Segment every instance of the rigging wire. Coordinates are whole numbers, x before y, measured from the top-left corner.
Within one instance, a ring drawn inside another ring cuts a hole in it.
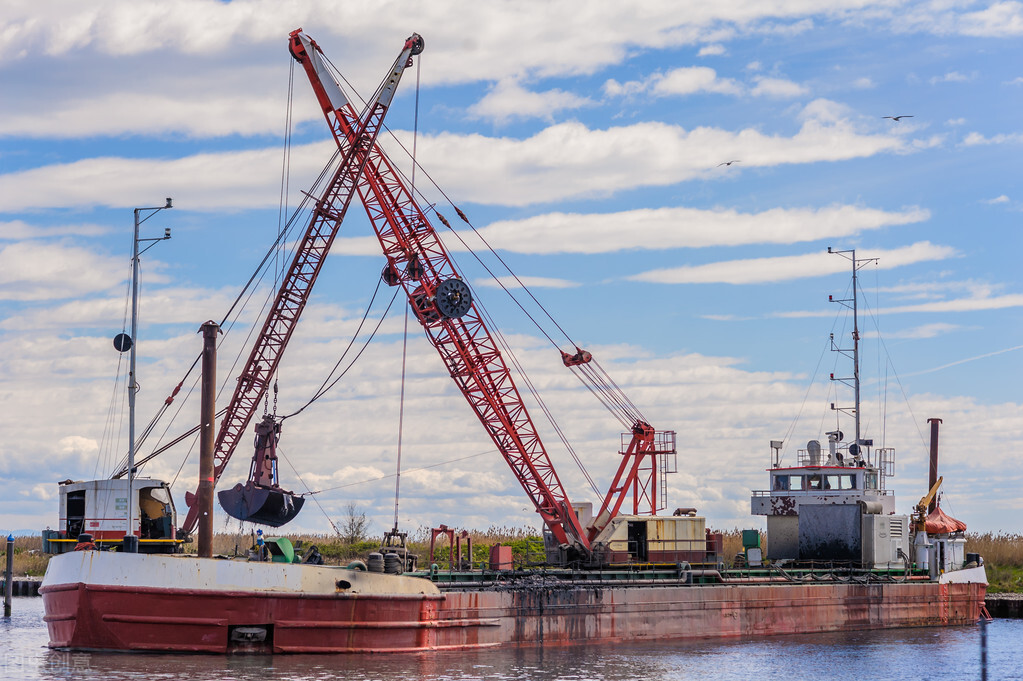
[[[913,412],[911,403],[899,376],[892,361],[891,354],[888,349],[884,339],[881,335],[879,327],[878,316],[874,311],[868,308],[868,316],[873,323],[877,333],[879,348],[883,349],[885,358],[885,402],[887,395],[887,385],[888,369],[890,368],[901,391],[922,445],[926,448],[930,447]]]
[[[218,346],[222,346],[236,323],[240,318],[259,285],[267,275],[269,269],[268,265],[275,261],[281,245],[287,243],[287,239],[294,230],[299,217],[303,215],[312,199],[307,193],[291,215],[284,228],[268,249],[248,280],[242,288],[221,320],[220,327],[225,330]],[[222,395],[252,337],[259,327],[254,323],[250,327],[246,343],[241,346],[232,366],[218,392],[218,398]],[[336,151],[312,184],[311,192],[315,192],[331,174],[332,169],[339,159],[340,153]],[[166,400],[151,421],[143,431],[143,436],[136,440],[140,446],[167,410],[170,403]],[[201,357],[201,352],[196,357],[178,385],[183,384],[199,364]],[[275,291],[271,289],[264,301],[263,311],[274,297]],[[292,256],[298,244],[292,244],[289,252]],[[128,456],[126,454],[119,467],[123,468]],[[173,423],[173,418],[165,430],[165,435]]]
[[[361,330],[362,326],[365,322],[372,307],[371,301],[356,332],[334,367],[314,395],[301,407],[295,411],[280,418],[280,422],[298,415],[334,387],[351,369],[364,352],[379,330],[391,307],[396,299],[400,289],[396,289],[394,295],[375,326],[372,332],[348,366],[335,378],[331,379],[352,347]],[[374,300],[379,289],[379,282],[374,293]]]
[[[385,124],[384,128],[397,145],[412,159],[413,176],[417,168],[429,179],[431,184],[442,194],[458,215],[512,276],[520,286],[573,346],[578,347],[522,281],[472,224],[462,210],[457,207],[415,158],[415,146],[417,138],[413,139],[413,151],[410,155],[408,149]],[[630,428],[640,417],[639,412],[601,367],[593,372],[583,370],[582,374],[594,382],[595,388],[587,384],[585,379],[573,371],[584,385],[597,395],[600,402],[614,414],[616,405],[622,412],[629,413],[623,405],[629,404],[632,408],[632,415],[617,416],[626,428]],[[485,310],[478,298],[475,304],[488,321],[492,332],[507,353],[520,376],[595,492],[600,495],[581,459],[568,442],[563,431],[544,402],[522,366]],[[506,285],[465,241],[460,233],[454,230],[442,214],[434,209],[438,218],[461,243],[477,262],[485,269],[540,332],[560,352],[558,344]],[[334,64],[327,60],[328,65],[339,80],[345,83],[359,101],[364,101],[358,92]],[[430,203],[423,194],[415,188],[414,180],[410,180],[398,167],[393,170],[408,183],[412,197],[418,195],[426,204]],[[594,376],[604,375],[606,380],[594,380]]]
[[[625,428],[630,428],[638,421],[646,420],[638,408],[603,368],[596,359],[591,357],[590,362],[571,366],[572,372],[611,413],[616,416]],[[440,220],[474,258],[490,275],[540,332],[560,352],[560,346],[525,307],[506,285],[466,242],[444,217],[441,213],[434,210]],[[572,345],[578,350],[579,346],[556,321],[527,287],[469,220],[461,210],[451,204],[460,217],[487,248],[492,255],[497,258],[518,284],[545,314]],[[447,198],[446,194],[438,187],[439,191]]]
[[[120,449],[120,435],[123,430],[126,395],[126,386],[122,386],[122,373],[124,362],[124,353],[119,351],[117,366],[113,383],[112,391],[102,432],[100,450],[97,455],[93,475],[93,479],[97,476],[100,468],[106,469],[109,460],[113,458],[115,452]],[[121,333],[125,334],[127,329],[132,279],[129,266],[129,275],[126,279]],[[121,395],[119,409],[117,394]]]
[[[287,237],[293,230],[298,216],[304,213],[309,202],[315,200],[311,193],[316,191],[316,189],[322,185],[325,179],[333,174],[332,169],[340,162],[340,150],[335,149],[330,160],[323,168],[311,187],[310,192],[303,192],[304,197],[286,224],[284,229],[278,229],[278,238],[271,246],[255,271],[232,305],[221,324],[222,329],[226,321],[237,307],[239,302],[248,290],[249,292],[246,297],[246,301],[250,300],[255,288],[253,282],[257,283],[261,282],[266,275],[268,269],[267,264],[273,255],[275,261],[279,258],[283,264],[284,259],[280,257],[280,245],[286,242]],[[289,181],[290,155],[291,125],[293,118],[291,112],[293,101],[294,68],[293,64],[289,76],[288,111],[286,117],[286,145],[285,157],[286,155],[285,167],[282,171],[282,184],[287,186]],[[256,331],[257,326],[251,325],[246,341],[241,347],[228,376],[234,375],[234,370],[241,358],[245,348],[249,347],[252,336]],[[259,316],[262,317],[265,310],[271,299],[275,299],[273,290],[271,290],[264,304]],[[297,241],[291,245],[289,255],[293,259],[299,245]],[[276,416],[277,398],[276,400],[277,388],[277,381],[275,375],[274,386],[275,395],[274,402],[274,412]],[[286,214],[286,204],[283,198],[281,202],[285,208],[279,208],[279,215]],[[192,371],[199,362],[201,354],[196,359],[188,373]],[[247,301],[239,311],[235,320],[240,319],[241,312],[247,305]],[[282,194],[286,196],[287,191],[282,190]],[[182,465],[179,469],[179,473],[185,462],[183,459]],[[191,449],[185,459],[191,455]],[[317,398],[313,398],[306,406]],[[276,267],[275,269],[275,283],[276,281]],[[221,338],[221,345],[225,339]],[[267,406],[266,399],[263,406]],[[159,414],[154,421],[160,418]],[[382,82],[380,87],[384,87]],[[275,289],[280,288],[275,285]],[[225,377],[225,387],[227,385]],[[185,379],[181,379],[183,384]],[[263,396],[268,399],[268,395]],[[285,417],[279,420],[283,421]],[[186,372],[186,380],[188,375]]]
[[[403,341],[403,346],[399,408],[399,416],[395,481],[394,526],[397,530],[398,524],[399,499],[400,485],[402,444],[404,407],[405,403],[406,371],[408,339],[408,329],[409,307],[405,306]]]
[[[817,379],[819,369],[824,357],[830,346],[830,340],[823,345],[815,367],[807,384],[807,388],[804,394],[803,399],[795,416],[785,433],[783,438],[783,442],[788,442],[795,432],[795,428],[801,416],[812,388]],[[779,454],[779,463],[783,456]]]
[[[278,216],[278,239],[284,229],[284,221],[287,214],[287,203],[290,191],[290,163],[292,144],[293,118],[293,101],[295,60],[289,60],[290,66],[289,70],[288,91],[285,119],[284,149],[282,156],[281,183]],[[283,253],[279,249],[274,270],[274,290],[278,290],[285,275],[286,262]],[[280,370],[278,365],[273,377],[274,407],[273,413],[276,414],[277,399]],[[269,390],[264,395],[264,416],[268,413]]]
[[[581,459],[567,438],[558,422],[538,391],[505,337],[488,313],[483,305],[477,301],[477,305],[483,318],[487,321],[491,328],[494,336],[504,353],[508,357],[548,421],[584,476],[598,498],[601,496],[597,487]]]
[[[416,156],[418,130],[419,104],[421,80],[421,73],[422,57],[420,54],[420,58],[416,60],[417,68],[415,94],[413,137],[413,147],[411,157],[412,161],[411,170],[411,180],[410,185],[411,191],[414,195],[415,189],[415,175],[417,163]]]
[[[401,376],[399,406],[399,415],[395,483],[394,520],[393,527],[396,531],[398,527],[398,521],[400,490],[401,462],[406,380],[406,373],[408,346],[408,330],[409,306],[404,306],[404,319]],[[415,156],[417,140],[420,86],[421,58],[417,62],[417,79],[415,93],[415,110],[414,119],[413,142],[412,185],[414,189],[415,173]]]
[[[385,123],[383,129],[400,149],[412,159],[413,175],[417,168],[428,179],[431,186],[439,192],[453,209],[516,281],[519,286],[537,305],[571,344],[576,345],[571,338],[543,306],[505,261],[470,222],[468,218],[433,178],[427,170],[416,161],[414,149],[412,153]],[[478,256],[473,248],[468,246],[461,236],[440,213],[433,210],[441,221],[485,269],[531,320],[548,340],[557,348],[557,344],[551,337],[524,308],[502,281]],[[357,99],[365,105],[365,101],[358,92],[334,64],[327,59],[327,63],[332,71],[354,94]],[[419,196],[423,203],[432,206],[425,195],[415,188],[415,183],[398,168],[393,170],[407,181],[410,187],[410,194]]]
[[[288,457],[281,448],[276,449],[278,455],[286,461],[293,472],[303,486],[308,490],[308,486]],[[336,534],[340,536],[341,532],[320,503],[318,499],[314,497],[313,500],[324,516]]]
[[[833,318],[829,336],[822,348],[814,369],[807,384],[807,388],[799,409],[786,431],[783,442],[787,442],[793,435],[800,420],[808,398],[817,379],[819,369],[828,350],[835,348],[833,339],[840,321],[844,321],[845,315],[841,306],[835,313]],[[818,439],[824,430],[824,423],[830,410],[826,406],[822,412],[821,420],[816,432]],[[829,381],[829,386],[827,392],[829,396],[834,392],[837,401],[837,392],[833,381]],[[832,373],[837,366],[838,359],[837,355],[832,366]],[[850,282],[845,290],[847,295],[849,290]],[[840,332],[838,336],[842,338],[844,334]],[[843,323],[843,333],[845,327]]]
[[[479,453],[413,468],[405,469],[406,474],[413,472],[435,468],[483,456],[492,456],[499,453],[498,450],[489,450],[484,452]],[[375,478],[367,479],[314,491],[308,491],[306,496],[311,496],[368,483],[379,481],[394,477],[394,474],[387,474]]]

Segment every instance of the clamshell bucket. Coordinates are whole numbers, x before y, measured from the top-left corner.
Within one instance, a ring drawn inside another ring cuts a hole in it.
[[[225,512],[239,520],[276,527],[286,524],[296,517],[304,503],[304,498],[280,487],[278,481],[276,446],[280,432],[280,424],[270,415],[266,415],[256,428],[255,452],[253,457],[248,481],[218,493],[218,499]]]
[[[232,488],[218,493],[220,503],[225,512],[239,520],[276,527],[286,524],[296,517],[304,503],[304,498],[280,488],[257,486],[250,481],[243,485],[239,483]]]

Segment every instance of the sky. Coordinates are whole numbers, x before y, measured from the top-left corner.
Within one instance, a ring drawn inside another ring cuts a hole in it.
[[[1023,3],[1014,1],[780,0],[773,2],[410,2],[372,3],[180,0],[10,1],[0,13],[0,507],[0,529],[27,530],[57,525],[57,481],[108,477],[127,450],[126,358],[110,341],[127,326],[134,208],[174,207],[143,213],[140,299],[137,415],[147,424],[201,351],[200,324],[222,320],[335,149],[307,81],[286,50],[289,32],[301,26],[360,96],[371,94],[413,31],[425,37],[425,50],[401,81],[380,144],[411,180],[414,149],[416,189],[458,232],[434,222],[466,280],[603,494],[620,459],[621,426],[562,365],[557,347],[588,349],[655,428],[677,432],[677,473],[668,477],[667,508],[694,507],[717,530],[765,526],[750,514],[750,491],[766,489],[771,440],[783,440],[782,461],[793,464],[808,441],[851,426],[843,415],[853,393],[839,378],[851,376],[850,349],[853,321],[840,301],[850,298],[851,263],[841,250],[865,260],[858,271],[863,436],[894,450],[897,511],[906,514],[927,490],[928,418],[941,418],[942,508],[978,532],[1023,532],[1023,409],[1023,277],[1020,273],[1023,123]],[[384,259],[356,198],[284,357],[269,410],[289,415],[305,407],[336,364],[345,371],[331,391],[283,423],[281,484],[312,499],[290,529],[328,534],[353,503],[377,534],[394,524],[397,459],[401,467],[397,516],[399,527],[540,527],[539,518],[413,319],[405,343],[405,305],[385,287],[374,296]],[[275,275],[263,276],[220,344],[218,405],[225,406]],[[189,439],[148,463],[141,474],[171,481],[180,518],[197,477],[198,445]],[[600,500],[529,395],[532,417],[572,501]],[[199,422],[194,372],[139,456]],[[246,478],[252,449],[244,438],[219,484],[223,489]],[[286,241],[292,245],[310,217],[298,212]],[[240,526],[217,509],[216,530],[237,531]]]

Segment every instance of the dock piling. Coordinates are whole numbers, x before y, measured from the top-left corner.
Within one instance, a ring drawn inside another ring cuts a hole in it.
[[[5,583],[4,590],[4,618],[11,617],[11,612],[13,581],[13,566],[14,544],[14,538],[12,534],[7,537],[6,552]]]

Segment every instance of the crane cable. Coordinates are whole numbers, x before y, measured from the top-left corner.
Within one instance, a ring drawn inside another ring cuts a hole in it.
[[[488,322],[492,332],[512,362],[541,409],[597,496],[601,496],[588,471],[532,382],[496,324],[486,311],[479,299],[474,302]],[[413,179],[416,167],[420,169],[430,182],[445,198],[453,208],[536,304],[574,347],[579,348],[522,281],[476,229],[461,210],[456,206],[427,171],[415,159],[415,145],[412,153],[385,124],[385,130],[395,142],[412,160]],[[561,351],[559,345],[493,271],[451,226],[444,216],[434,209],[435,214],[476,260],[493,278],[517,306],[554,347]],[[573,371],[583,384],[615,415],[612,405],[626,403],[631,404],[614,382],[609,380],[587,382],[585,378]],[[359,101],[365,102],[358,92],[334,64],[324,58],[334,75],[348,87]],[[411,195],[418,195],[423,202],[429,204],[422,192],[416,189],[414,182],[398,167],[393,170],[404,179],[409,186]],[[626,428],[630,427],[642,417],[633,406],[633,415],[616,415]],[[607,377],[606,372],[600,369],[600,373]],[[415,120],[418,121],[418,106]]]
[[[589,372],[579,369],[582,365],[572,366],[573,373],[625,427],[630,428],[638,421],[646,421],[645,417],[595,359],[591,358],[589,362],[598,368]],[[496,251],[451,198],[416,160],[414,150],[410,153],[408,149],[388,126],[384,125],[385,130],[404,153],[412,159],[413,179],[417,167],[429,181],[430,185],[438,191],[461,219],[499,262],[520,287],[573,347],[578,350],[579,346]],[[523,305],[507,286],[465,241],[440,212],[433,208],[437,217],[519,308],[547,340],[561,352],[561,348],[551,335]],[[335,65],[324,58],[332,71],[354,94],[359,101],[366,102]],[[418,195],[423,202],[432,208],[433,206],[409,178],[396,166],[393,171],[409,182],[411,195]]]
[[[294,231],[299,217],[305,214],[309,204],[312,200],[309,194],[315,192],[332,173],[332,168],[339,161],[340,153],[336,150],[299,204],[292,213],[283,230],[279,230],[278,237],[270,246],[222,318],[220,324],[221,328],[225,330],[218,346],[223,344],[248,305],[257,287],[267,275],[269,263],[277,257],[283,244],[287,243],[288,236]],[[201,353],[196,356],[192,364],[136,440],[136,449],[140,448],[164,416],[182,386],[199,364],[201,357]],[[257,330],[257,325],[251,325],[247,341],[242,345],[231,369],[225,377],[218,394],[222,393],[249,343],[247,342]],[[118,477],[124,474],[128,454],[125,454],[115,468],[122,470],[111,477]],[[183,404],[183,400],[177,412],[163,432],[166,436]],[[274,291],[271,289],[263,304],[263,311],[273,298]],[[198,382],[197,377],[184,399],[190,396]],[[168,447],[160,448],[158,443],[154,454],[164,452]],[[150,455],[143,460],[147,461],[154,457]],[[292,254],[296,245],[292,244]],[[175,443],[181,440],[176,438]]]
[[[397,449],[395,481],[394,522],[393,526],[396,530],[398,526],[398,516],[400,489],[401,463],[404,408],[405,404],[406,369],[408,338],[408,329],[409,307],[405,306],[402,361],[400,398],[399,403],[399,415]]]
[[[280,422],[298,415],[330,390],[351,370],[355,363],[361,356],[378,332],[383,322],[397,297],[399,290],[396,290],[390,301],[367,339],[346,368],[334,379],[334,374],[338,369],[353,346],[360,333],[367,319],[380,288],[380,279],[378,281],[371,300],[355,332],[333,368],[321,385],[310,399],[302,406],[290,414],[280,417]]]
[[[282,155],[281,185],[279,201],[278,220],[278,239],[284,230],[284,223],[287,212],[287,205],[290,189],[290,162],[292,146],[293,120],[293,100],[295,60],[290,60],[287,101],[285,111],[285,128],[284,151]],[[286,262],[282,252],[278,250],[275,260],[274,275],[274,290],[278,289],[285,273]],[[276,416],[278,390],[279,366],[274,373],[273,379],[274,407],[273,412]],[[264,417],[268,412],[269,390],[264,395]]]
[[[393,528],[397,532],[399,507],[402,445],[406,380],[406,371],[408,348],[408,332],[409,306],[404,306],[404,317],[400,397],[399,402],[398,435],[396,457],[394,514]],[[418,135],[419,100],[420,95],[422,58],[416,60],[417,70],[415,93],[414,121],[413,132],[412,174],[411,185],[414,192],[417,141]]]

